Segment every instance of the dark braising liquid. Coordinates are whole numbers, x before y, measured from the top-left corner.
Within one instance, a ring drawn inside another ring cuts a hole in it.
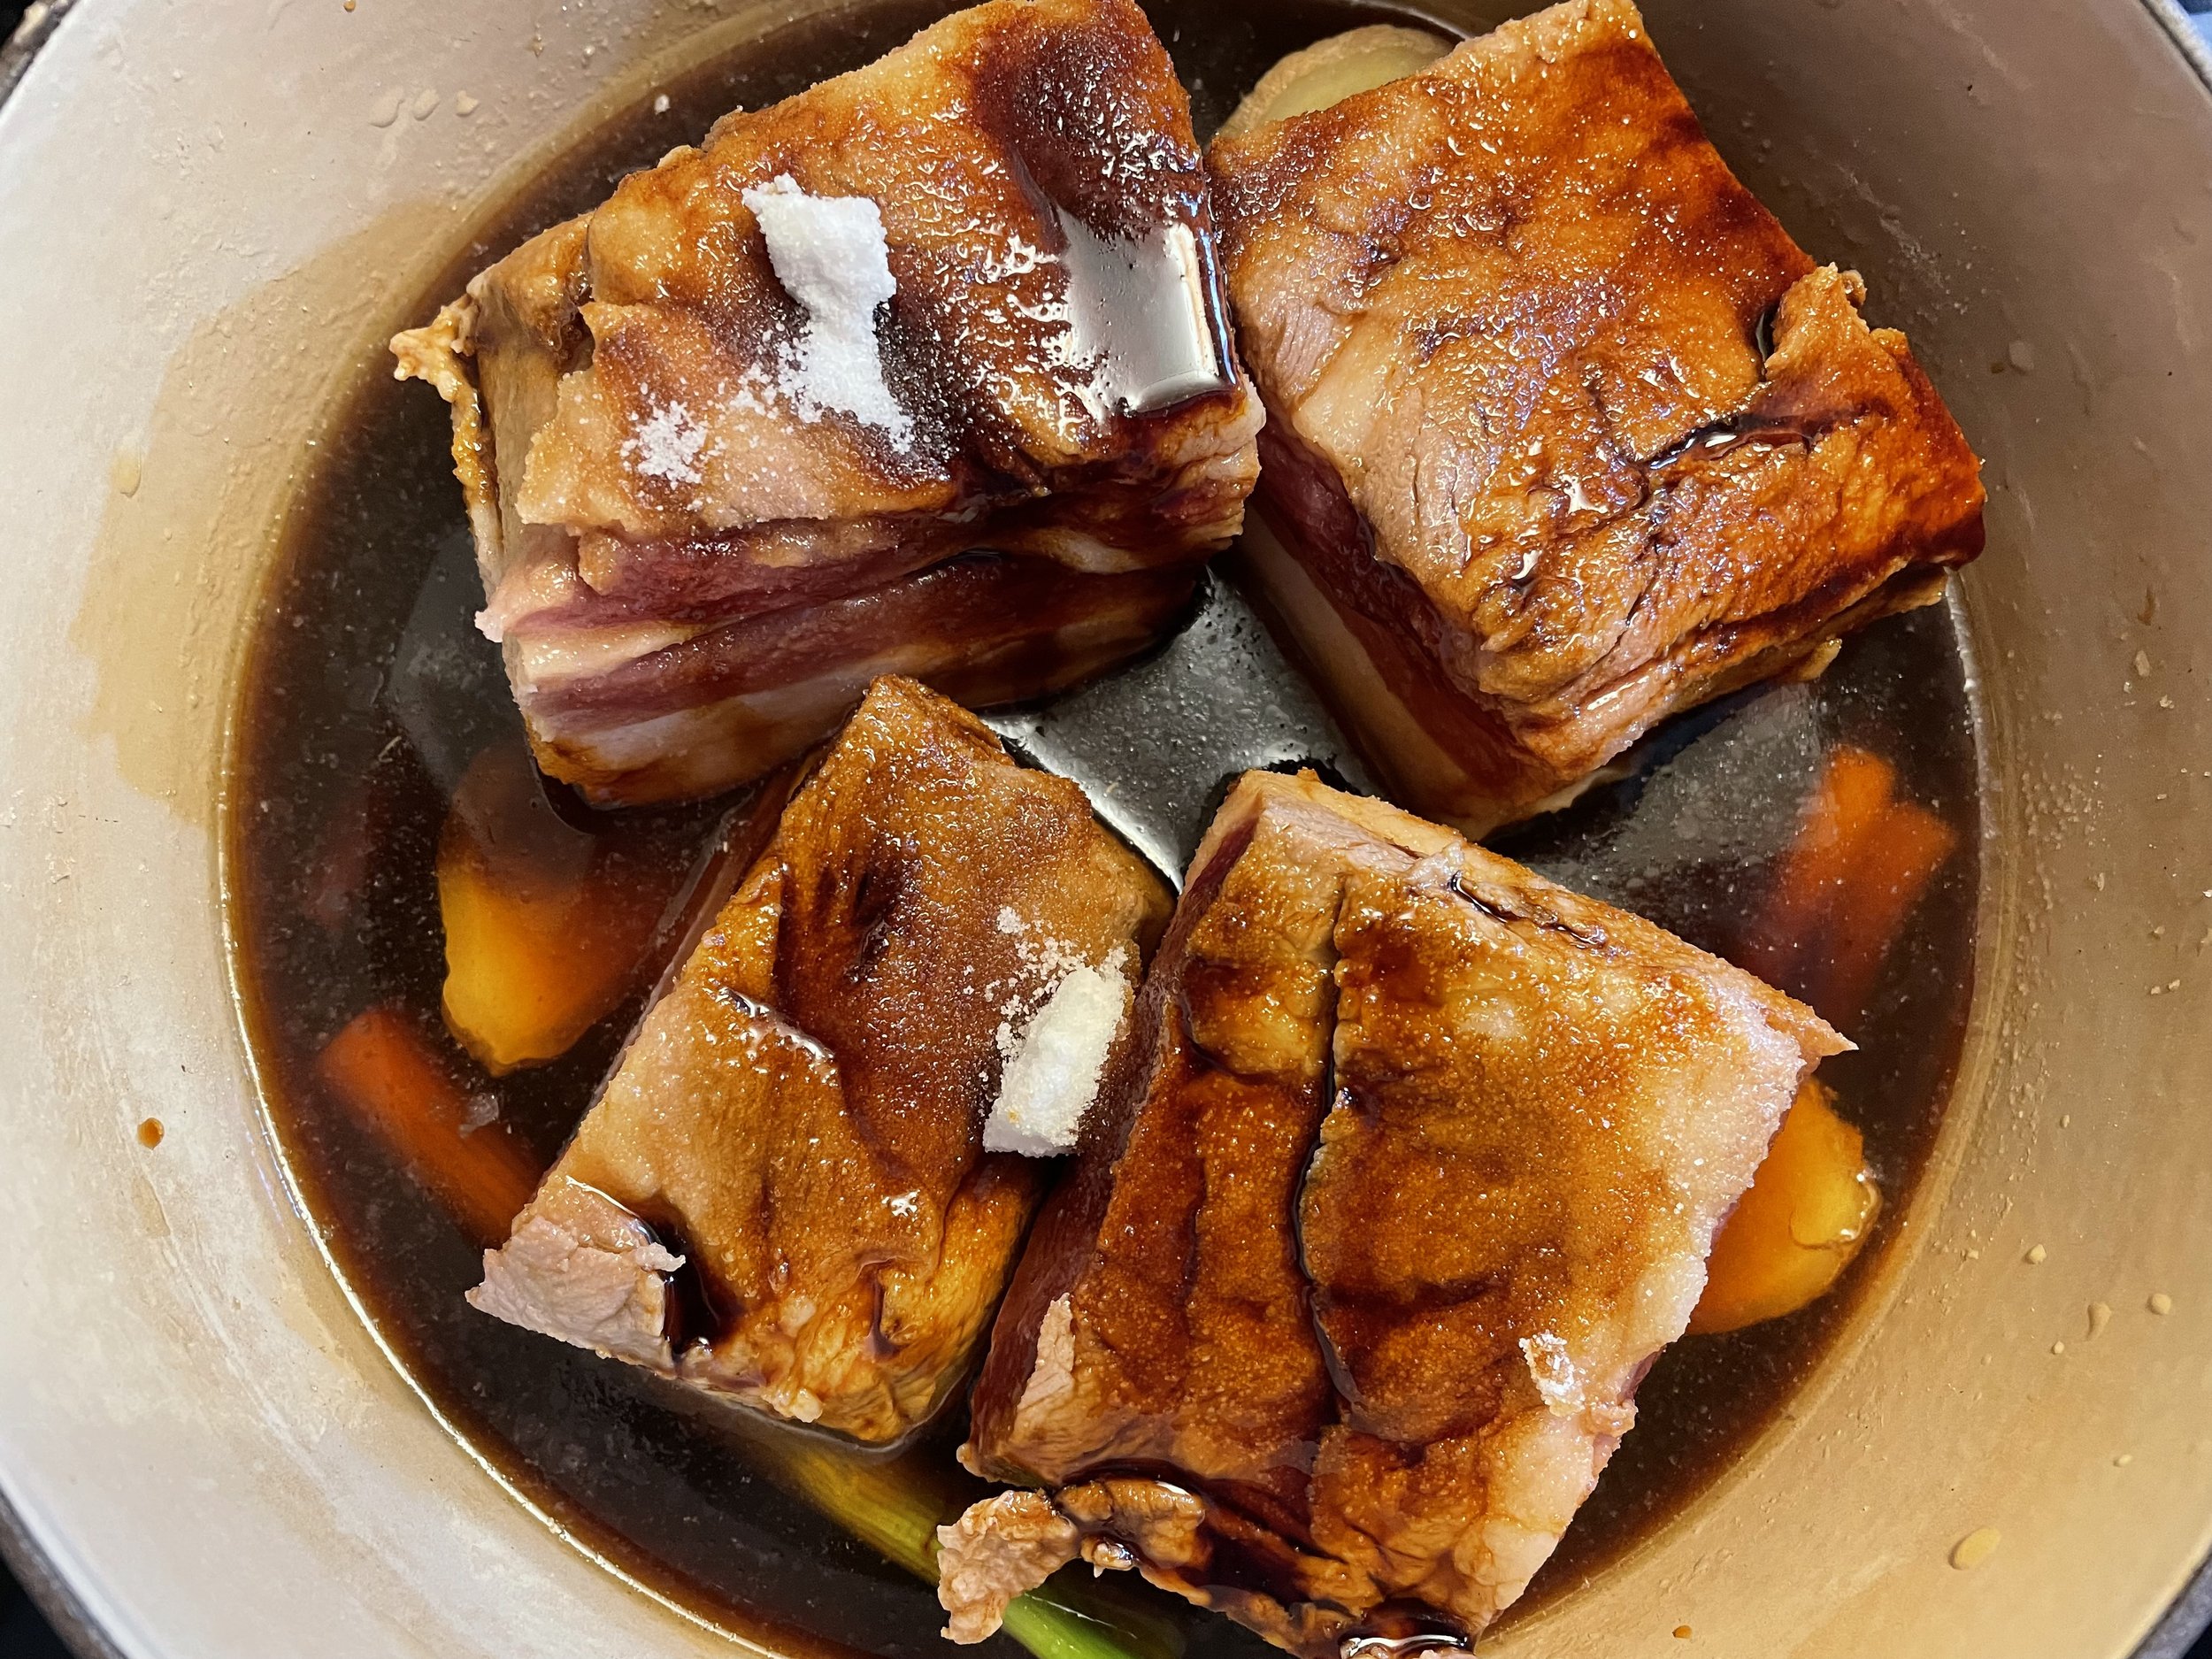
[[[1647,742],[1636,778],[1589,794],[1569,810],[1490,839],[1492,846],[1566,883],[1646,916],[1707,949],[1739,957],[1773,887],[1779,857],[1767,849],[1787,842],[1822,759],[1846,744],[1878,755],[1895,767],[1897,796],[1930,808],[1955,831],[1957,844],[1889,952],[1860,1018],[1834,1015],[1858,1050],[1823,1062],[1818,1076],[1836,1090],[1839,1110],[1860,1129],[1885,1199],[1873,1241],[1835,1292],[1795,1315],[1728,1334],[1684,1339],[1663,1356],[1637,1393],[1638,1423],[1522,1604],[1571,1589],[1705,1486],[1778,1414],[1850,1314],[1855,1287],[1910,1198],[1947,1106],[1972,997],[1980,811],[1974,714],[1956,624],[1946,607],[1893,618],[1847,641],[1834,665],[1814,685],[1757,688],[1682,717]],[[1783,989],[1812,995],[1807,983],[1784,983]]]
[[[243,688],[230,818],[232,892],[249,1023],[277,1133],[342,1270],[413,1378],[473,1447],[582,1543],[705,1617],[788,1651],[941,1655],[934,1594],[772,1482],[746,1448],[773,1428],[740,1430],[670,1385],[474,1313],[461,1298],[480,1275],[477,1247],[317,1079],[322,1046],[362,1010],[396,1005],[446,1053],[455,1073],[540,1156],[549,1160],[589,1100],[643,997],[637,992],[557,1064],[494,1080],[447,1039],[438,1019],[443,962],[434,862],[447,799],[473,757],[523,740],[494,649],[472,631],[478,589],[440,402],[370,352],[293,509]],[[1948,1087],[1970,990],[1977,806],[1971,714],[1952,622],[1940,609],[1891,622],[1854,642],[1818,686],[1749,692],[1670,727],[1636,775],[1501,841],[1501,849],[1724,952],[1761,902],[1825,748],[1852,741],[1894,764],[1900,790],[1957,826],[1961,843],[1888,959],[1852,1055],[1824,1069],[1867,1140],[1894,1216],[1925,1158]],[[1849,1310],[1846,1289],[1801,1315],[1728,1337],[1683,1341],[1641,1388],[1641,1418],[1527,1604],[1579,1583],[1692,1496],[1779,1409]],[[423,319],[469,275],[537,228],[599,201],[622,173],[699,134],[724,110],[764,104],[887,50],[945,9],[919,0],[871,0],[789,27],[667,86],[664,112],[641,104],[612,116],[461,249],[437,285],[394,311],[393,328]],[[1387,12],[1325,0],[1163,0],[1150,9],[1189,86],[1202,134],[1281,52]],[[657,814],[646,845],[687,862],[727,803]],[[1259,1649],[1256,1637],[1176,1606],[1195,1655]],[[612,826],[556,790],[548,799],[572,825],[599,833]],[[912,1455],[949,1468],[956,1420]]]

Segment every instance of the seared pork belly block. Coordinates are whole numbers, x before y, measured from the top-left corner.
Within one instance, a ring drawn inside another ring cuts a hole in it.
[[[974,718],[911,681],[879,680],[835,744],[790,798],[757,858],[634,1037],[611,1080],[469,1297],[483,1311],[783,1416],[884,1442],[926,1419],[958,1384],[997,1302],[1042,1187],[1034,1161],[985,1148],[987,1122],[1013,1072],[1040,1070],[1031,1053],[1073,986],[1111,991],[1091,1066],[1046,1065],[1065,1090],[1094,1091],[1110,1050],[1122,1042],[1140,959],[1168,918],[1164,885],[1097,823],[1076,784],[1015,764]]]
[[[1236,534],[1256,473],[1260,404],[1236,366],[1215,257],[1208,185],[1180,83],[1132,0],[997,0],[948,18],[879,62],[763,111],[726,116],[705,140],[625,180],[602,208],[544,233],[477,277],[431,326],[395,340],[400,373],[428,380],[447,397],[488,603],[480,623],[498,641],[541,764],[603,804],[695,796],[759,776],[824,737],[876,672],[910,673],[973,706],[1056,690],[1148,644],[1178,618],[1205,557]]]
[[[1845,630],[1938,596],[1947,572],[1982,548],[1979,465],[1900,334],[1864,324],[1856,275],[1815,266],[1711,148],[1627,0],[1572,0],[1462,45],[1426,71],[1213,145],[1216,209],[1240,348],[1270,411],[1253,565],[1271,609],[1400,799],[1477,834],[1555,800],[1670,713],[1766,677],[1818,672]]]
[[[1633,1419],[1635,1386],[1697,1303],[1713,1234],[1749,1183],[1804,1074],[1846,1044],[1806,1008],[1637,918],[1570,893],[1431,824],[1300,779],[1252,773],[1237,786],[1195,857],[1184,898],[1140,998],[1129,1061],[1088,1123],[1078,1170],[1047,1203],[1008,1294],[974,1394],[970,1466],[1027,1487],[980,1503],[941,1532],[941,1590],[956,1640],[987,1635],[1008,1599],[1072,1556],[1126,1567],[1316,1659],[1356,1634],[1477,1633],[1517,1595],[1550,1552]]]

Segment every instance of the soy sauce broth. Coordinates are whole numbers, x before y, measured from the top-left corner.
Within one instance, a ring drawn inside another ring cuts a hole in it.
[[[448,797],[471,761],[490,746],[524,744],[495,650],[472,626],[480,595],[441,402],[370,354],[317,446],[318,464],[293,502],[241,692],[227,823],[237,973],[272,1125],[334,1260],[412,1379],[470,1445],[583,1546],[703,1618],[787,1652],[942,1655],[934,1594],[771,1482],[747,1448],[781,1427],[750,1425],[659,1379],[477,1314],[461,1298],[481,1274],[478,1247],[318,1081],[314,1063],[327,1041],[364,1009],[397,1007],[476,1099],[549,1162],[593,1095],[644,1000],[639,989],[556,1064],[492,1079],[445,1033],[438,1013],[444,967],[434,863]],[[1497,841],[1500,849],[1726,955],[1761,902],[1824,752],[1848,741],[1889,760],[1900,790],[1955,826],[1960,843],[1888,956],[1852,1055],[1823,1068],[1866,1141],[1893,1217],[1902,1210],[1940,1120],[1970,1002],[1978,805],[1970,697],[1953,618],[1932,609],[1863,634],[1816,686],[1757,689],[1683,718],[1646,748],[1634,775]],[[1847,1314],[1864,1260],[1835,1294],[1790,1318],[1671,1349],[1639,1392],[1640,1422],[1523,1608],[1580,1584],[1695,1495],[1784,1406]],[[667,96],[613,113],[458,248],[441,280],[393,311],[391,329],[422,320],[469,275],[541,227],[595,204],[622,174],[695,137],[729,107],[756,107],[880,55],[949,8],[920,0],[868,0],[799,23],[655,89]],[[1407,15],[1329,0],[1159,0],[1148,8],[1187,81],[1202,134],[1281,53],[1348,27]],[[1133,1586],[1179,1623],[1199,1659],[1272,1651],[1235,1625]],[[714,833],[727,800],[657,814],[650,844],[686,860]],[[549,785],[548,801],[575,826],[605,835],[618,825]],[[953,1420],[908,1454],[948,1470],[964,1424]],[[987,1650],[1008,1659],[1024,1651],[1002,1634]]]

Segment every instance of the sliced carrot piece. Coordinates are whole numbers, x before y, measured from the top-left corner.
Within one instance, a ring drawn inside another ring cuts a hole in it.
[[[1863,1247],[1880,1208],[1880,1193],[1864,1160],[1863,1136],[1834,1110],[1832,1092],[1809,1079],[1801,1087],[1753,1183],[1715,1240],[1708,1263],[1707,1285],[1687,1327],[1694,1334],[1728,1332],[1798,1310],[1827,1292]]]
[[[1832,917],[1825,957],[1807,978],[1806,997],[1822,1016],[1839,1026],[1857,1024],[1884,961],[1934,876],[1957,847],[1957,832],[1929,810],[1912,803],[1893,803],[1860,847]]]
[[[504,1125],[494,1122],[464,1134],[470,1098],[408,1017],[394,1006],[380,1005],[360,1014],[329,1041],[318,1059],[319,1076],[359,1122],[379,1135],[412,1174],[442,1202],[468,1233],[488,1246],[506,1239],[513,1218],[529,1201],[541,1172],[536,1160]]]
[[[1842,746],[1830,754],[1819,781],[1803,810],[1795,839],[1783,858],[1776,881],[1740,954],[1742,966],[1784,989],[1797,991],[1811,955],[1807,945],[1816,940],[1866,842],[1891,803],[1894,772],[1887,761],[1857,747]]]

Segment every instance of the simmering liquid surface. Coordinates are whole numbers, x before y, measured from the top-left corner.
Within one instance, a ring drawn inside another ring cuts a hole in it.
[[[557,1064],[494,1079],[446,1037],[438,1016],[444,966],[434,862],[448,797],[479,754],[524,743],[494,648],[472,630],[479,594],[442,403],[371,355],[315,452],[321,460],[294,504],[243,690],[230,814],[232,889],[249,1024],[277,1134],[340,1266],[415,1379],[472,1446],[586,1545],[710,1619],[787,1650],[941,1655],[934,1594],[773,1483],[753,1448],[784,1428],[741,1421],[654,1378],[478,1315],[461,1298],[480,1275],[478,1248],[318,1080],[315,1060],[331,1037],[366,1008],[398,1007],[440,1048],[474,1100],[549,1161],[588,1103],[643,1000],[637,991]],[[1940,608],[1888,622],[1854,641],[1817,684],[1757,689],[1685,718],[1648,745],[1632,777],[1594,789],[1571,809],[1497,839],[1498,849],[1724,954],[1740,953],[1827,754],[1847,742],[1888,760],[1899,791],[1952,824],[1960,842],[1888,956],[1848,1055],[1824,1067],[1882,1179],[1890,1217],[1901,1212],[1939,1125],[1970,999],[1978,812],[1972,713],[1954,620]],[[1725,1337],[1685,1340],[1662,1360],[1639,1394],[1640,1421],[1524,1607],[1576,1587],[1693,1497],[1780,1410],[1847,1317],[1864,1260],[1839,1293],[1796,1316]],[[459,250],[442,282],[392,315],[393,328],[423,319],[470,273],[740,104],[756,107],[887,50],[945,9],[914,0],[875,0],[787,27],[687,75],[602,124]],[[1391,12],[1316,0],[1163,1],[1148,8],[1190,88],[1202,135],[1280,53]],[[729,802],[626,819],[625,842],[679,864],[696,856]],[[1232,1624],[1157,1599],[1200,1655],[1269,1650]],[[601,835],[617,825],[551,787],[547,801],[575,828]],[[956,1417],[905,1455],[949,1470]]]

